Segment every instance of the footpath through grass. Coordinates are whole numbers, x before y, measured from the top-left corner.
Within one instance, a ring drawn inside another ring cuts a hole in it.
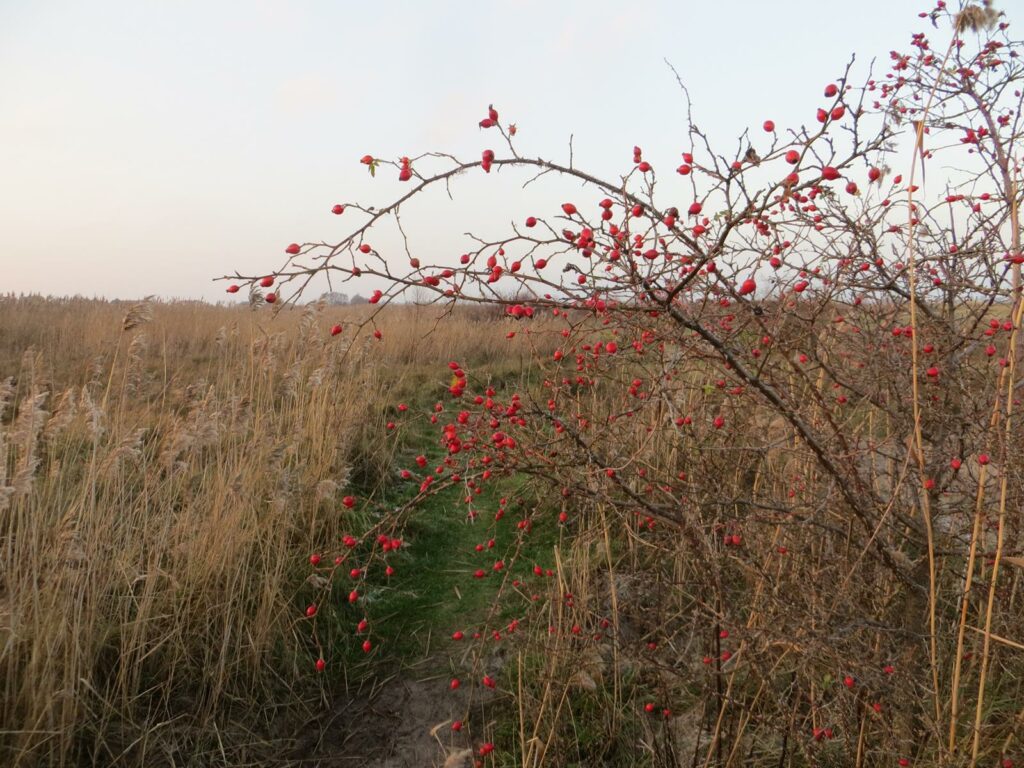
[[[558,533],[554,515],[543,512],[525,476],[492,478],[467,504],[467,488],[460,483],[427,497],[412,509],[401,531],[402,549],[387,558],[395,572],[391,577],[368,580],[363,608],[370,621],[374,651],[370,661],[394,670],[450,650],[451,634],[459,630],[470,640],[476,631],[492,630],[523,614],[530,596],[516,588],[514,581],[531,582],[534,563],[551,568]],[[418,416],[407,415],[427,413],[437,398],[421,377],[412,376],[396,387],[397,396],[410,407],[405,416],[395,411],[391,415],[401,422],[394,459],[395,469],[415,468],[415,456],[427,456],[426,473],[439,463],[440,425]],[[355,665],[366,661],[359,644],[351,642],[351,624],[361,612],[343,609],[338,612],[339,647],[333,649]],[[374,502],[387,508],[400,507],[416,494],[420,481],[400,481],[377,492]],[[517,526],[530,517],[532,530],[525,536]],[[458,404],[445,403],[453,410]],[[509,371],[504,381],[514,377]],[[494,570],[499,560],[504,566]]]

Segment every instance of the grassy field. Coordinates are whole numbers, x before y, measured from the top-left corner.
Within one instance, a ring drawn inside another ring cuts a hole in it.
[[[0,299],[0,391],[3,573],[0,588],[1,753],[5,764],[236,764],[280,751],[267,734],[313,719],[324,693],[359,678],[359,665],[331,663],[335,674],[316,676],[312,663],[319,653],[301,611],[318,591],[310,583],[309,554],[333,547],[343,534],[372,528],[376,509],[411,495],[397,473],[399,461],[431,449],[415,420],[388,435],[387,422],[399,417],[398,403],[413,396],[417,414],[447,387],[438,363],[456,359],[485,368],[495,377],[519,377],[525,359],[493,342],[494,318],[461,312],[453,320],[427,308],[393,308],[369,322],[370,308],[288,310],[273,317],[245,309],[181,303],[118,305],[92,300]],[[441,598],[465,564],[441,560],[442,548],[472,537],[471,528],[446,521],[448,493],[412,521],[409,531],[423,542],[412,564],[382,596],[374,615],[400,614],[403,621],[381,623],[402,651],[414,656],[411,642],[456,622],[462,613]],[[340,614],[321,626],[322,640],[344,649],[350,617]],[[488,598],[469,593],[462,604],[478,606]],[[361,500],[352,510],[340,503],[350,493]],[[338,322],[346,329],[334,337],[329,330]]]
[[[690,340],[615,356],[604,353],[612,332],[586,316],[513,321],[499,313],[411,306],[266,308],[5,297],[0,304],[0,760],[9,765],[300,766],[486,765],[491,766],[890,765],[898,755],[929,765],[938,722],[930,720],[925,553],[900,518],[875,530],[906,584],[882,567],[807,445],[709,369]],[[1020,554],[1012,538],[994,596],[992,668],[984,698],[975,694],[982,639],[969,632],[958,663],[954,643],[976,472],[945,476],[933,516],[939,536],[936,599],[942,686],[962,664],[962,711],[981,711],[988,757],[1012,753],[1024,718],[1024,669],[1019,652]],[[835,418],[869,464],[898,444],[897,413],[872,407],[870,386],[898,367],[878,354],[860,372],[858,400],[844,411],[821,395],[831,390],[825,370],[787,383],[823,426]],[[900,495],[906,472],[894,459],[863,468],[899,515],[914,515]],[[987,591],[994,527],[980,532],[979,580]],[[987,602],[972,594],[964,610],[971,627],[982,625]],[[470,394],[453,399],[454,369],[464,369]],[[829,330],[817,337],[823,355],[844,341]],[[593,422],[585,443],[571,437],[587,418]],[[991,517],[997,493],[976,505]],[[781,333],[774,350],[797,353]],[[456,433],[467,450],[452,452]]]

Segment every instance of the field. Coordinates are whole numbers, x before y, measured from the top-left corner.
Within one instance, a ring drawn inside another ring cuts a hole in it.
[[[617,470],[571,471],[578,488],[556,493],[561,466],[576,468],[595,461],[540,441],[532,453],[470,479],[446,474],[438,424],[453,418],[452,368],[465,368],[471,390],[543,405],[552,352],[570,334],[593,340],[605,331],[585,316],[520,322],[489,311],[411,306],[289,308],[277,314],[196,303],[128,303],[7,297],[0,303],[4,493],[0,668],[4,761],[13,765],[405,765],[462,764],[472,749],[497,765],[688,765],[705,751],[714,764],[846,765],[849,753],[871,766],[893,751],[909,753],[928,722],[927,595],[893,581],[840,509],[821,508],[811,483],[835,493],[810,467],[806,447],[763,414],[723,409],[704,363],[678,361],[671,399],[683,413],[725,413],[743,424],[726,439],[709,423],[683,437],[666,405],[625,407],[614,380],[575,393],[576,408],[611,417],[601,437],[623,447]],[[1019,637],[1020,569],[1010,567],[993,629],[999,666],[984,695],[995,739],[1010,744],[1024,717]],[[586,494],[584,485],[616,480],[633,463],[640,474],[684,477],[683,497],[624,503],[608,492]],[[970,487],[949,479],[935,521],[954,550],[970,528]],[[957,624],[957,551],[944,554],[937,603],[941,621]],[[887,532],[886,555],[927,586],[922,556]],[[866,407],[849,415],[851,439],[890,440]],[[880,490],[904,469],[872,469]],[[638,357],[620,370],[640,376],[651,364]],[[806,493],[807,502],[782,509],[777,500]],[[437,461],[437,488],[420,485]],[[968,652],[964,676],[978,673]]]
[[[86,755],[103,764],[239,764],[254,755],[287,754],[293,746],[263,745],[286,722],[301,742],[306,721],[314,722],[326,693],[362,685],[375,658],[350,665],[332,663],[331,674],[317,676],[312,665],[318,653],[301,618],[311,587],[309,554],[335,545],[343,532],[367,527],[366,512],[346,509],[340,499],[355,487],[365,497],[395,500],[402,494],[395,464],[417,446],[422,434],[384,435],[401,399],[444,390],[436,362],[457,358],[484,367],[496,378],[520,375],[524,360],[493,343],[486,315],[448,320],[428,308],[395,308],[377,320],[382,339],[355,328],[367,313],[354,308],[287,312],[273,320],[241,310],[197,304],[117,305],[90,300],[7,299],[0,302],[0,370],[5,383],[4,404],[4,551],[0,600],[5,764],[72,761]],[[404,597],[398,585],[389,610],[426,611],[447,578],[441,575],[423,591]],[[353,328],[335,337],[326,332],[338,321]],[[330,627],[324,642],[338,642],[339,627]]]

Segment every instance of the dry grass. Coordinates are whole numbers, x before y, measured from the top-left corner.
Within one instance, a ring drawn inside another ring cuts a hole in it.
[[[555,385],[522,389],[526,422],[506,429],[544,452],[489,466],[504,476],[536,529],[527,539],[511,515],[488,532],[450,527],[434,540],[433,570],[456,570],[475,542],[493,535],[506,562],[499,591],[478,598],[479,617],[442,606],[422,633],[443,638],[456,629],[482,629],[482,639],[452,652],[452,665],[467,681],[489,671],[500,679],[494,719],[472,724],[472,737],[498,743],[494,765],[887,765],[894,755],[936,756],[947,718],[969,739],[965,716],[953,719],[946,691],[961,690],[961,710],[973,719],[988,658],[982,752],[986,759],[1018,749],[1022,673],[1019,566],[992,575],[990,559],[998,546],[994,480],[977,497],[973,467],[945,474],[933,508],[938,566],[935,606],[942,720],[931,713],[926,552],[901,519],[913,519],[902,401],[885,415],[862,400],[833,411],[831,382],[824,375],[794,375],[787,386],[800,403],[824,402],[809,418],[841,418],[850,460],[891,507],[873,533],[909,583],[900,583],[883,567],[804,441],[758,402],[731,394],[690,339],[589,364],[593,385],[574,385],[579,362],[547,363],[542,381],[560,382],[556,412],[571,429],[577,413],[592,419],[589,450],[551,434],[536,413],[546,414]],[[393,307],[373,317],[371,307],[287,310],[274,316],[200,304],[114,305],[80,300],[0,300],[0,756],[9,764],[197,765],[279,764],[298,732],[324,710],[327,680],[310,669],[317,652],[330,657],[330,672],[357,677],[323,612],[323,649],[302,617],[310,551],[329,552],[343,533],[374,524],[372,506],[347,512],[338,501],[353,485],[368,499],[397,484],[397,471],[411,463],[385,435],[399,401],[423,413],[446,397],[447,360],[464,364],[473,393],[495,383],[497,402],[506,403],[520,367],[552,360],[551,345],[594,343],[610,331],[583,317],[522,324],[463,311],[446,318],[433,308]],[[958,407],[982,425],[993,383],[970,365],[950,385]],[[466,476],[474,476],[495,429],[486,405],[459,405],[474,414],[463,437],[476,439],[481,453],[460,453]],[[858,385],[906,387],[900,357],[874,354],[858,369]],[[1020,462],[1006,462],[1010,508],[1019,508]],[[778,334],[778,354],[794,356],[811,335]],[[857,323],[878,335],[892,323],[876,310],[866,310]],[[822,357],[842,349],[843,335],[816,335]],[[488,641],[512,616],[523,622],[501,645]],[[962,587],[972,572],[1000,604]],[[1019,558],[1019,524],[1010,521],[1009,565]],[[968,564],[968,542],[977,541],[978,567]],[[460,592],[482,583],[466,571]],[[723,536],[742,534],[742,546],[723,544]],[[933,421],[942,415],[943,400],[924,415]],[[534,562],[552,570],[552,577],[533,575]],[[963,753],[948,758],[948,765],[969,765]],[[715,429],[711,417],[723,413],[725,429]]]
[[[452,357],[496,364],[503,354],[488,324],[463,315],[452,321],[427,308],[392,308],[376,319],[384,339],[355,328],[371,308],[290,310],[278,314],[196,304],[114,305],[93,300],[0,299],[0,548],[0,761],[7,765],[63,764],[237,764],[264,751],[257,735],[279,709],[299,711],[317,702],[319,689],[308,689],[311,650],[293,602],[307,572],[305,557],[355,523],[337,501],[355,473],[368,483],[388,483],[393,448],[380,438],[391,402],[403,380]],[[351,327],[335,338],[327,332],[335,321]]]

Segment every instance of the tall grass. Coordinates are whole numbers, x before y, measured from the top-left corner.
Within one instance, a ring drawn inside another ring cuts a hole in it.
[[[310,686],[310,649],[294,599],[309,571],[304,559],[357,523],[338,501],[355,473],[368,483],[389,482],[391,446],[381,440],[393,390],[428,363],[468,354],[483,362],[501,357],[484,325],[462,316],[456,323],[427,308],[392,309],[377,318],[380,341],[361,325],[369,308],[289,310],[277,315],[198,304],[114,305],[97,301],[0,298],[0,747],[0,762],[6,765],[137,764],[237,764],[283,748],[263,743],[267,723],[288,712],[297,724],[320,697]],[[347,328],[335,338],[327,330],[337,321]]]

